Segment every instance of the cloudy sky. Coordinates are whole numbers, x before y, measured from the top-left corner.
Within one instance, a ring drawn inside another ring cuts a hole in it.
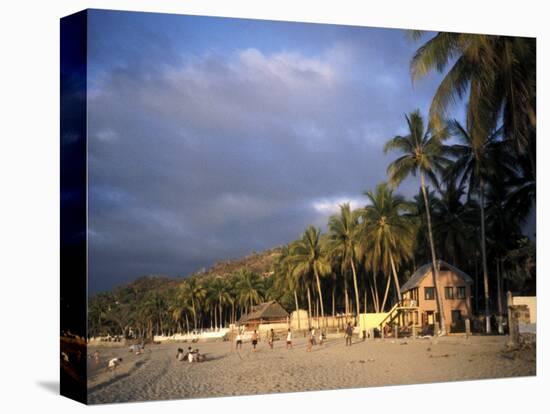
[[[328,216],[336,212],[340,203],[348,201],[355,207],[366,203],[362,193],[384,179],[387,165],[395,155],[385,156],[381,150],[386,140],[405,131],[404,114],[417,108],[426,113],[439,78],[435,75],[413,85],[409,73],[409,62],[418,45],[408,38],[405,31],[373,28],[92,10],[89,15],[88,62],[89,236],[89,291],[95,293],[149,274],[185,275],[219,261],[286,243],[298,237],[309,223],[324,229]],[[408,180],[398,190],[407,196],[417,192],[416,180]]]

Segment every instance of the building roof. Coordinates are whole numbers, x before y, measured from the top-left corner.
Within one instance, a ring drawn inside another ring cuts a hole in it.
[[[423,279],[431,272],[432,268],[432,264],[428,263],[420,267],[416,271],[409,279],[401,288],[401,294],[420,285]],[[438,260],[439,270],[447,270],[451,271],[464,279],[466,283],[473,283],[473,279],[468,275],[459,269],[442,260]]]
[[[273,300],[268,302],[262,303],[253,307],[251,312],[242,316],[237,323],[240,324],[245,323],[252,320],[258,320],[262,319],[266,320],[273,319],[282,319],[288,317],[288,313],[277,301]]]

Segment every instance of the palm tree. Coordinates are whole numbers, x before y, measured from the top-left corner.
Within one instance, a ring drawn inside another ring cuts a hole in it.
[[[290,245],[284,245],[281,249],[279,256],[275,265],[274,276],[275,274],[275,288],[281,291],[287,290],[292,292],[294,299],[297,318],[298,316],[298,330],[301,330],[300,321],[298,296],[297,292],[299,285],[299,279],[293,271],[291,260],[291,249]]]
[[[314,275],[317,287],[320,305],[321,316],[325,323],[323,300],[320,278],[330,272],[330,265],[320,241],[320,231],[312,226],[308,226],[300,239],[293,244],[291,260],[296,274],[303,277]],[[311,305],[309,305],[311,315]]]
[[[348,265],[352,272],[354,286],[357,318],[360,313],[359,290],[358,292],[357,274],[355,265],[359,244],[360,235],[359,228],[359,219],[360,215],[358,211],[352,211],[349,203],[345,203],[340,206],[340,215],[334,215],[329,218],[328,229],[328,250],[334,255],[340,258],[342,265],[342,274],[345,274],[345,269]]]
[[[466,258],[472,257],[477,250],[476,241],[479,240],[475,236],[477,232],[477,220],[479,207],[474,200],[467,200],[463,202],[466,192],[464,183],[459,183],[454,176],[449,175],[445,180],[444,189],[439,189],[439,199],[435,198],[432,206],[434,238],[437,245],[441,247],[441,254],[444,259],[462,268],[467,265]]]
[[[376,188],[375,192],[369,191],[363,193],[368,197],[370,204],[363,209],[364,235],[366,248],[370,253],[368,262],[375,275],[380,269],[389,280],[392,273],[399,303],[402,300],[397,270],[403,260],[411,258],[414,239],[413,225],[409,216],[403,213],[412,211],[412,205],[405,201],[404,197],[394,194],[392,189],[385,183],[379,183]]]
[[[426,207],[426,215],[432,262],[434,287],[435,288],[438,307],[441,334],[446,335],[445,316],[443,310],[442,298],[439,289],[439,274],[433,237],[431,219],[426,188],[426,175],[437,187],[437,179],[436,172],[441,171],[449,162],[443,155],[442,141],[449,136],[446,128],[435,131],[430,127],[425,128],[421,113],[417,110],[406,116],[408,127],[408,136],[397,136],[387,142],[384,148],[385,153],[392,150],[399,150],[403,155],[391,163],[387,169],[391,186],[396,186],[409,175],[415,176],[419,173],[423,196]]]
[[[253,305],[260,303],[263,299],[263,293],[264,287],[262,281],[258,275],[245,269],[242,269],[237,273],[238,277],[236,287],[239,303],[245,307],[245,313],[251,312]]]
[[[467,97],[467,110],[468,120],[472,123],[474,139],[483,139],[502,122],[505,135],[512,139],[519,154],[527,153],[534,171],[535,161],[531,146],[536,126],[536,42],[534,38],[451,33],[440,32],[430,39],[417,50],[411,62],[411,74],[414,81],[435,70],[443,74],[451,64],[433,98],[430,110],[430,117],[433,124],[438,127],[445,118],[446,110],[450,103]],[[418,39],[424,34],[420,31],[412,31],[412,37]]]
[[[172,319],[181,332],[183,329],[183,321],[185,318],[186,328],[186,332],[189,332],[188,312],[192,309],[191,308],[187,301],[182,301],[179,295],[174,298],[174,302],[170,305],[169,309]]]
[[[497,142],[501,133],[500,129],[494,131],[483,140],[475,140],[470,122],[465,129],[457,120],[450,122],[450,129],[459,142],[445,148],[448,152],[456,158],[451,169],[451,173],[459,178],[461,184],[467,181],[470,194],[477,192],[480,206],[481,248],[484,288],[486,327],[487,334],[491,332],[490,319],[490,304],[489,283],[486,241],[485,198],[487,182],[499,171],[503,171],[511,161],[496,155],[500,153],[501,143]]]
[[[201,282],[197,276],[188,279],[181,283],[180,288],[180,298],[183,300],[187,299],[191,301],[191,307],[193,315],[194,329],[197,329],[197,313],[200,303],[205,299],[207,291],[206,290]]]

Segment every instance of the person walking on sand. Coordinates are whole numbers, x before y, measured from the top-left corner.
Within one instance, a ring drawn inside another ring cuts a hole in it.
[[[242,349],[242,336],[240,330],[237,334],[236,339],[236,349]]]
[[[319,346],[322,346],[323,345],[324,335],[322,329],[319,333]]]
[[[292,335],[290,327],[288,330],[286,341],[286,349],[292,349]]]
[[[252,338],[253,352],[256,352],[256,348],[258,341],[258,335],[256,330],[255,329],[252,335]]]
[[[306,350],[307,352],[311,352],[312,348],[313,345],[315,340],[315,336],[314,335],[315,331],[314,329],[310,329],[308,340],[308,344]]]
[[[345,330],[345,334],[346,346],[351,346],[352,344],[352,340],[353,328],[349,322],[348,322],[347,326]]]
[[[268,342],[271,350],[272,348],[273,350],[274,334],[275,336],[274,332],[273,327],[269,332],[268,337]]]

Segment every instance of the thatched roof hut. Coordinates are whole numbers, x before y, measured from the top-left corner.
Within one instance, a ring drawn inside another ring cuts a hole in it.
[[[262,303],[253,307],[250,313],[244,315],[238,320],[237,324],[242,325],[266,323],[278,323],[287,321],[288,313],[277,301],[273,300],[268,302]]]

